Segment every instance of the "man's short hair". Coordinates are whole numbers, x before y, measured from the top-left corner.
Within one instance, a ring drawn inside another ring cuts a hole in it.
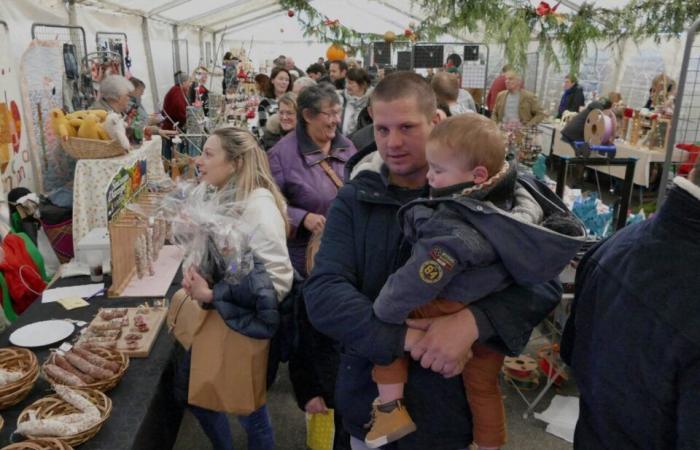
[[[431,83],[432,88],[435,93],[438,103],[448,103],[457,101],[459,94],[459,80],[450,74],[445,72],[440,72],[433,76]]]
[[[576,84],[578,81],[577,77],[573,74],[569,73],[570,74],[567,74],[565,78],[569,80],[572,84]]]
[[[340,71],[347,71],[348,69],[348,65],[346,61],[342,60],[334,60],[330,62],[331,66],[333,64],[337,64],[338,66]]]
[[[309,66],[306,71],[307,74],[314,73],[318,73],[322,75],[326,74],[326,70],[323,65],[318,63],[314,63]]]
[[[505,64],[502,68],[502,73],[506,73],[512,71],[513,69],[511,65],[509,64]]]
[[[428,139],[428,143],[437,144],[438,151],[450,151],[460,159],[465,165],[465,169],[471,169],[477,166],[484,166],[488,171],[490,177],[498,173],[504,165],[506,154],[506,142],[503,133],[495,122],[479,114],[471,113],[449,117],[436,125],[433,129]]]
[[[406,98],[415,98],[420,111],[430,120],[435,114],[437,107],[437,103],[435,95],[429,83],[422,77],[416,73],[405,71],[398,71],[385,76],[377,85],[374,89],[371,96],[371,102],[374,104],[378,101],[388,102]]]

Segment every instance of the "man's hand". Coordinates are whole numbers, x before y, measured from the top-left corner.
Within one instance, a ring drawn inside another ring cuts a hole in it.
[[[174,130],[166,130],[158,128],[157,129],[157,134],[161,136],[164,139],[169,140],[173,137],[178,135],[178,132]]]
[[[323,215],[315,214],[309,212],[305,217],[303,223],[304,227],[309,231],[313,233],[321,233],[325,227],[326,219]]]
[[[406,334],[404,346],[404,350],[408,352],[412,350],[416,343],[420,341],[425,335],[425,331],[413,328],[408,328]]]
[[[411,348],[411,356],[417,361],[421,362],[422,367],[430,369],[441,374],[447,378],[460,374],[466,363],[472,356],[471,347],[479,335],[474,316],[468,308],[451,315],[428,319],[408,319],[407,324],[411,328],[425,331],[425,336]]]
[[[308,401],[305,406],[305,412],[311,414],[315,414],[319,413],[324,414],[328,413],[328,409],[326,404],[321,396],[317,396]]]

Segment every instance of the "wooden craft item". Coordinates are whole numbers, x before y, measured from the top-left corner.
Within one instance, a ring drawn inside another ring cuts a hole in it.
[[[146,242],[149,231],[148,218],[156,211],[162,200],[164,194],[143,192],[132,203],[139,212],[135,212],[127,206],[115,216],[109,224],[112,270],[112,285],[108,292],[108,296],[115,297],[121,294],[137,271],[137,266],[145,262],[146,274],[148,270],[147,252],[143,252],[142,247],[137,250],[137,243]]]
[[[150,307],[148,314],[140,314],[139,308],[127,308],[128,325],[122,327],[120,336],[117,340],[116,349],[128,356],[132,358],[143,358],[148,357],[154,344],[157,339],[164,322],[167,315],[167,307]],[[148,331],[144,333],[130,330],[134,325],[134,317],[137,315],[142,315],[148,326]],[[126,337],[131,334],[136,334],[142,336],[137,342],[139,347],[135,348],[128,346]],[[91,321],[90,326],[104,324],[106,321],[101,318],[99,314]]]

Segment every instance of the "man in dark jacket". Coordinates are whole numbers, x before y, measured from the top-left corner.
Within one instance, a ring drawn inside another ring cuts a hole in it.
[[[378,151],[355,159],[366,156],[354,169],[354,178],[341,189],[328,214],[321,248],[315,259],[316,266],[304,289],[307,310],[312,323],[318,330],[339,342],[342,350],[336,389],[336,407],[345,419],[345,427],[353,437],[353,449],[362,449],[372,402],[378,394],[371,377],[372,364],[386,364],[410,351],[417,362],[412,362],[406,387],[407,405],[418,428],[416,432],[385,448],[448,450],[466,448],[472,441],[471,418],[459,374],[468,359],[471,345],[477,340],[507,354],[517,354],[525,345],[533,328],[556,306],[561,293],[558,282],[528,288],[512,286],[453,315],[427,320],[421,329],[383,323],[373,315],[372,303],[390,275],[405,263],[412,249],[401,235],[397,214],[400,207],[414,199],[427,196],[425,146],[429,132],[438,120],[435,97],[426,81],[416,74],[398,72],[385,78],[375,89],[372,99],[375,135]]]
[[[557,118],[561,118],[564,112],[564,111],[579,112],[581,107],[585,106],[585,98],[582,87],[578,85],[577,79],[574,75],[568,74],[564,81],[564,92],[561,99],[558,111]]]
[[[616,449],[700,449],[700,284],[697,269],[700,265],[700,162],[686,179],[677,177],[664,204],[653,219],[627,227],[590,251],[577,267],[576,294],[571,315],[566,325],[562,345],[562,355],[573,368],[580,393],[580,412],[574,443],[576,449],[585,450]]]

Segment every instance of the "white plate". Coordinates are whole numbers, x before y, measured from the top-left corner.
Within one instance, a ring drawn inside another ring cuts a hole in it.
[[[73,323],[63,320],[48,320],[27,325],[16,330],[10,335],[9,340],[13,345],[21,347],[40,347],[49,345],[64,340],[72,334],[75,328]]]

